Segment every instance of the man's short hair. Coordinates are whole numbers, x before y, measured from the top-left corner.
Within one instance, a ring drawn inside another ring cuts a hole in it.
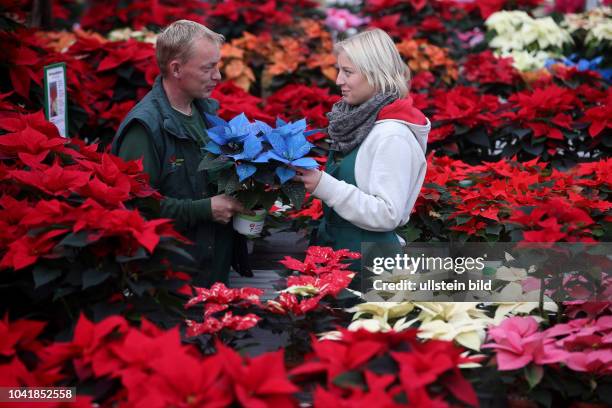
[[[219,46],[224,42],[224,36],[213,31],[201,24],[190,20],[178,20],[166,27],[158,36],[156,42],[156,53],[157,63],[163,76],[165,76],[168,63],[174,59],[178,59],[182,62],[188,61],[192,54],[194,41],[202,38],[207,39]]]
[[[401,99],[408,93],[409,87],[410,71],[402,59],[391,37],[381,29],[373,29],[357,34],[334,45],[334,55],[344,52],[348,58],[366,78],[369,84],[373,86],[377,92],[390,93],[396,93]]]

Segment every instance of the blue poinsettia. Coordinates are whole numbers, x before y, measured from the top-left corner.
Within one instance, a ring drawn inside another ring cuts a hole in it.
[[[208,130],[208,134],[211,140],[205,147],[206,150],[214,154],[224,154],[230,151],[238,150],[238,147],[241,146],[244,140],[250,134],[250,123],[244,114],[239,115],[228,122],[216,116],[206,114],[206,117],[213,126]]]
[[[553,64],[561,62],[563,64],[570,67],[575,67],[580,72],[588,70],[598,72],[606,81],[610,82],[612,79],[612,69],[600,69],[599,67],[603,60],[602,56],[597,57],[590,60],[583,58],[579,58],[577,54],[573,54],[566,58],[564,57],[559,61],[555,59],[548,59],[545,64],[546,68],[550,68]]]
[[[203,149],[214,154],[223,155],[231,158],[237,162],[236,167],[237,174],[241,182],[254,174],[257,169],[254,165],[248,163],[256,158],[261,152],[263,148],[262,142],[258,135],[263,134],[272,130],[270,126],[262,122],[258,121],[251,123],[243,113],[227,122],[219,117],[207,114],[207,118],[213,126],[207,131],[211,140]]]
[[[278,119],[276,128],[264,135],[267,142],[271,145],[272,149],[265,152],[256,159],[255,162],[266,162],[270,160],[275,160],[285,164],[287,166],[280,166],[275,169],[275,173],[279,178],[282,185],[296,175],[296,171],[290,167],[315,168],[319,166],[314,159],[304,157],[314,146],[308,142],[305,136],[317,131],[306,132],[306,121],[303,119],[290,124]]]
[[[273,171],[283,184],[297,174],[291,167],[314,168],[319,165],[311,158],[305,158],[313,146],[306,140],[306,136],[319,130],[306,131],[306,123],[305,119],[294,122],[287,122],[277,119],[276,128],[271,127],[265,123],[257,120],[251,123],[244,114],[240,114],[228,122],[215,116],[207,115],[207,119],[214,126],[208,130],[211,141],[203,148],[208,152],[225,157],[232,160],[236,163],[236,172],[241,183],[255,174],[260,169],[264,171]],[[270,160],[283,164],[274,166]]]

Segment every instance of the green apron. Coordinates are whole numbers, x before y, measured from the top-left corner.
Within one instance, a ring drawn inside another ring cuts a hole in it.
[[[362,252],[362,243],[386,244],[383,250],[376,245],[362,254],[362,259],[352,261],[349,269],[357,273],[350,286],[353,290],[364,291],[361,284],[371,286],[367,279],[374,276],[369,270],[362,270],[362,263],[368,266],[372,266],[372,258],[380,256],[394,256],[401,247],[397,236],[394,231],[379,232],[369,231],[358,227],[341,217],[331,208],[323,204],[323,216],[318,228],[313,234],[312,245],[329,246],[336,250],[345,248],[353,251]],[[330,150],[326,168],[326,172],[337,179],[356,186],[355,173],[355,164],[359,147],[357,147],[343,157],[336,159],[336,152]],[[391,254],[389,248],[393,249]]]

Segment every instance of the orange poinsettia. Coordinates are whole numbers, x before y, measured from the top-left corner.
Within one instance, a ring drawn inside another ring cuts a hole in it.
[[[417,73],[423,71],[429,71],[441,69],[442,78],[446,83],[450,83],[458,78],[458,69],[456,64],[448,55],[448,50],[431,44],[421,38],[416,40],[404,40],[397,45],[398,50],[403,57],[407,58],[407,62],[412,72]]]

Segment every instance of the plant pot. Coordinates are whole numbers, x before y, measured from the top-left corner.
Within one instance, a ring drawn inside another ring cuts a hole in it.
[[[233,218],[233,228],[239,233],[248,237],[256,237],[260,235],[262,231],[265,222],[266,210],[264,209],[259,209],[254,211],[255,215],[236,214]]]

